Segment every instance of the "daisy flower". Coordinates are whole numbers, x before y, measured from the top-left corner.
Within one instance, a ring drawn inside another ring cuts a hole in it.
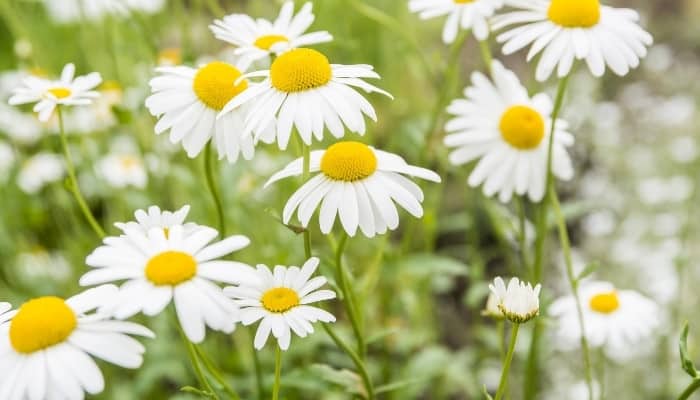
[[[52,153],[38,153],[24,162],[17,176],[17,184],[22,191],[28,194],[36,194],[45,186],[50,183],[56,182],[64,178],[66,173],[62,157]]]
[[[530,283],[522,282],[517,278],[512,278],[506,286],[502,278],[497,276],[492,284],[489,285],[491,292],[496,298],[498,308],[509,321],[516,323],[524,323],[535,317],[539,314],[539,296],[542,285],[538,284],[533,288]]]
[[[480,41],[485,40],[489,35],[489,18],[494,15],[495,11],[502,7],[504,2],[503,0],[411,0],[409,3],[409,8],[411,12],[418,13],[421,19],[429,19],[445,15],[448,15],[442,34],[442,40],[447,44],[454,42],[460,28],[464,30],[472,29],[476,38]]]
[[[320,207],[319,217],[321,233],[327,234],[331,231],[337,215],[345,231],[351,236],[355,236],[358,226],[365,236],[370,237],[398,228],[399,216],[394,202],[418,218],[422,217],[423,211],[421,204],[424,198],[422,191],[415,183],[400,174],[404,174],[440,183],[441,179],[435,172],[407,164],[404,159],[397,155],[375,149],[360,142],[344,141],[335,144],[324,150],[313,151],[310,155],[310,172],[321,172],[302,185],[290,198],[283,209],[283,220],[286,225],[296,210],[302,226],[307,227],[316,208]],[[265,186],[284,178],[301,175],[303,168],[303,158],[292,162],[271,177]]]
[[[292,332],[303,338],[315,331],[310,323],[321,321],[327,323],[337,320],[332,314],[309,304],[324,300],[333,299],[337,296],[332,290],[323,289],[317,290],[328,281],[322,276],[311,278],[319,264],[319,258],[312,257],[304,263],[301,269],[295,266],[288,267],[277,265],[272,272],[267,266],[261,264],[257,266],[257,281],[234,287],[226,287],[223,292],[234,299],[241,308],[241,323],[247,326],[261,320],[254,339],[254,347],[259,350],[263,348],[270,334],[276,338],[281,349],[288,350]]]
[[[569,74],[575,60],[585,60],[593,75],[599,77],[603,75],[607,65],[616,75],[623,76],[639,65],[640,59],[646,56],[648,46],[653,44],[653,37],[638,25],[639,16],[636,11],[629,9],[619,9],[601,5],[599,0],[510,0],[508,4],[520,10],[505,13],[494,18],[492,27],[496,30],[513,25],[519,26],[501,34],[497,38],[498,42],[504,43],[503,53],[509,55],[531,44],[527,58],[529,62],[538,54],[542,53],[536,72],[536,80],[545,81],[556,68],[559,78]]]
[[[295,16],[294,13],[294,1],[286,1],[282,7],[278,18],[273,22],[261,18],[254,19],[244,14],[233,14],[225,17],[221,20],[215,20],[210,27],[216,38],[232,44],[237,47],[233,53],[241,57],[243,63],[247,65],[258,60],[265,59],[271,54],[278,54],[289,49],[332,41],[332,36],[326,31],[320,31],[308,33],[304,33],[314,21],[315,17],[312,11],[312,3],[306,2]]]
[[[75,65],[71,63],[64,67],[59,80],[51,80],[29,75],[22,80],[23,85],[14,89],[9,101],[9,105],[18,105],[30,103],[37,103],[32,110],[38,113],[39,121],[47,122],[51,116],[55,108],[60,105],[91,105],[93,100],[99,97],[99,92],[94,90],[102,81],[100,74],[95,72],[82,76],[75,77]]]
[[[492,65],[493,82],[479,72],[472,74],[472,85],[464,90],[465,99],[454,100],[447,110],[456,117],[447,122],[445,128],[448,133],[444,140],[446,146],[456,148],[448,157],[453,165],[462,165],[476,159],[480,160],[469,177],[468,184],[473,187],[483,184],[483,191],[488,197],[499,193],[500,202],[508,202],[514,193],[521,195],[527,194],[532,201],[539,202],[545,195],[548,145],[552,122],[550,115],[553,107],[551,100],[546,94],[538,94],[531,98],[515,74],[495,60]],[[552,172],[558,178],[567,180],[573,177],[573,167],[565,147],[573,144],[573,136],[565,130],[569,126],[564,120],[557,120],[553,144]]]
[[[312,135],[321,141],[326,127],[334,137],[339,138],[345,134],[344,124],[352,132],[363,135],[366,128],[363,114],[376,121],[376,112],[368,101],[352,87],[357,87],[369,93],[378,92],[391,98],[390,94],[362,80],[362,78],[380,78],[371,65],[347,65],[331,64],[326,56],[315,50],[304,48],[297,48],[284,53],[275,59],[269,70],[259,71],[244,75],[244,77],[265,77],[264,81],[231,100],[223,109],[218,118],[222,119],[242,105],[251,102],[251,110],[245,121],[244,137],[254,131],[257,139],[267,132],[265,128],[272,125],[274,129],[273,136],[277,141],[280,149],[285,150],[288,144],[294,126],[305,144],[311,145]]]
[[[128,154],[112,154],[106,156],[97,162],[96,169],[99,175],[111,186],[115,188],[125,188],[129,186],[142,189],[146,186],[148,179],[145,167],[142,160],[138,157]]]
[[[162,211],[157,205],[152,205],[146,210],[139,209],[134,214],[136,221],[130,221],[125,223],[119,222],[115,223],[116,227],[123,231],[130,230],[140,230],[143,235],[147,234],[151,228],[158,228],[163,229],[167,236],[171,228],[177,225],[182,225],[185,232],[189,232],[197,228],[199,225],[189,222],[185,222],[190,209],[190,205],[185,205],[176,211]]]
[[[106,15],[112,15],[123,16],[128,15],[130,11],[134,11],[152,14],[156,13],[162,9],[165,4],[165,0],[63,0],[59,2],[51,0],[44,0],[44,3],[50,16],[56,21],[62,23],[68,23],[79,22],[84,19],[91,20],[98,20],[102,18]]]
[[[204,226],[188,231],[180,224],[167,229],[155,226],[144,233],[142,227],[123,226],[123,236],[104,238],[104,244],[87,256],[86,264],[94,269],[80,277],[80,284],[84,286],[124,280],[112,311],[116,318],[127,318],[139,312],[152,316],[159,314],[172,300],[180,324],[189,340],[195,343],[201,342],[205,336],[205,326],[227,333],[232,332],[238,319],[238,309],[233,301],[224,296],[222,290],[213,281],[235,284],[246,282],[256,278],[253,268],[243,263],[217,259],[247,246],[250,240],[243,236],[232,236],[213,244],[209,244],[219,233],[214,229]]]
[[[175,144],[181,142],[189,157],[193,158],[201,152],[211,138],[214,142],[220,159],[226,158],[230,162],[235,162],[241,153],[245,159],[251,159],[254,154],[254,143],[252,137],[240,134],[246,114],[246,107],[236,107],[217,119],[217,114],[233,99],[238,97],[248,89],[247,79],[238,81],[242,74],[241,68],[222,61],[214,61],[196,68],[184,66],[168,67],[159,67],[155,69],[160,75],[150,81],[152,95],[146,99],[145,104],[151,114],[159,118],[154,131],[159,134],[170,130],[170,141]]]
[[[629,290],[618,290],[612,283],[597,281],[583,282],[579,289],[579,298],[583,308],[583,317],[587,340],[592,347],[602,347],[607,354],[615,358],[629,355],[633,351],[641,346],[661,324],[660,310],[656,303],[635,291]],[[575,298],[570,295],[554,301],[549,308],[549,314],[558,320],[558,327],[556,333],[560,346],[567,348],[575,347],[580,343],[581,331],[578,319]]]
[[[0,398],[9,400],[84,399],[84,393],[95,394],[102,392],[105,384],[103,375],[92,357],[98,358],[121,367],[133,369],[140,367],[143,361],[144,346],[128,335],[136,335],[154,338],[154,334],[143,326],[130,322],[113,320],[102,311],[117,294],[118,289],[112,285],[104,285],[84,292],[66,300],[53,296],[39,297],[26,302],[19,309],[10,311],[10,304],[0,303],[0,364],[4,375],[0,383]]]

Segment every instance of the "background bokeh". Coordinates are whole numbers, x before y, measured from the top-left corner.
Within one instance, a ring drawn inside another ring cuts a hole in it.
[[[379,116],[363,140],[403,156],[410,162],[441,172],[444,184],[424,184],[426,216],[418,221],[403,213],[399,231],[371,240],[358,237],[350,241],[347,256],[362,304],[369,341],[369,367],[383,399],[479,399],[484,385],[497,387],[500,370],[500,340],[495,323],[481,316],[490,280],[496,275],[528,277],[517,258],[515,211],[466,186],[467,168],[449,167],[441,140],[445,105],[460,93],[473,70],[484,70],[476,41],[469,37],[461,49],[449,48],[440,41],[441,19],[424,21],[409,13],[406,0],[315,0],[316,30],[329,30],[336,40],[320,47],[334,63],[371,63],[382,76],[379,86],[394,94],[395,100],[370,96]],[[50,294],[67,296],[78,292],[77,277],[86,271],[85,258],[98,244],[62,182],[60,169],[36,162],[36,154],[61,154],[56,121],[41,125],[27,108],[11,108],[6,102],[11,90],[25,74],[56,76],[65,63],[74,62],[80,74],[98,70],[105,80],[102,100],[91,108],[71,111],[66,121],[82,187],[96,216],[113,235],[113,222],[131,220],[134,210],[156,204],[168,210],[191,204],[190,220],[216,227],[216,212],[204,180],[202,157],[189,160],[181,149],[153,133],[154,120],[143,105],[155,64],[170,62],[194,65],[212,59],[231,59],[231,47],[215,39],[206,28],[220,9],[273,19],[281,1],[169,0],[159,13],[140,12],[58,24],[40,0],[0,0],[0,297],[18,306],[28,297]],[[597,277],[643,293],[661,305],[663,329],[651,344],[624,360],[605,360],[596,352],[593,357],[609,399],[670,399],[688,384],[677,357],[677,339],[684,319],[691,322],[691,353],[700,356],[697,286],[700,282],[698,179],[700,164],[698,98],[700,94],[700,1],[694,0],[609,1],[639,10],[656,43],[638,70],[623,78],[608,75],[596,81],[583,68],[575,75],[563,109],[575,135],[576,179],[560,187],[579,266],[598,261]],[[294,147],[283,155],[275,147],[263,146],[251,162],[217,163],[229,232],[250,236],[253,245],[236,256],[249,263],[297,265],[303,261],[302,239],[278,222],[277,215],[297,183],[292,179],[265,190],[262,185],[270,174],[301,153]],[[189,399],[177,389],[195,382],[169,313],[147,322],[159,336],[148,342],[145,365],[137,371],[120,370],[101,363],[107,377],[107,389],[98,399]],[[283,396],[287,399],[346,399],[362,388],[349,360],[321,330],[305,340],[295,339],[284,361]],[[232,337],[211,333],[204,346],[247,400],[255,397],[251,328],[239,328]],[[585,394],[578,352],[560,350],[545,340],[542,350],[541,395],[543,399],[576,399]],[[147,170],[147,183],[115,188],[100,166],[107,155],[116,155]],[[555,239],[549,242],[543,297],[545,303],[568,292]],[[539,85],[521,53],[503,59],[492,41],[493,52],[533,90],[553,92],[555,82]],[[510,398],[520,399],[523,362],[527,351],[529,328],[524,326],[513,369]],[[313,242],[326,276],[333,276],[329,239],[314,232]],[[274,353],[269,348],[260,352],[265,380],[271,384]],[[350,327],[339,304],[330,303],[343,336],[351,338]]]

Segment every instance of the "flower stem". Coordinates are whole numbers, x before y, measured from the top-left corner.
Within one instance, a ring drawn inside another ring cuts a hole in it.
[[[372,382],[364,363],[356,353],[332,330],[328,324],[322,324],[323,327],[335,343],[344,351],[348,354],[357,368],[363,381],[367,394],[367,400],[374,400],[374,390]]]
[[[484,39],[486,40],[479,41],[479,44],[482,58],[488,72],[491,73],[492,69],[493,58],[492,55],[489,44],[488,39]]]
[[[281,361],[282,353],[281,349],[278,345],[276,348],[275,365],[275,377],[274,384],[272,392],[272,400],[278,400],[280,388],[281,372]]]
[[[697,390],[700,388],[700,379],[694,379],[689,385],[681,394],[678,398],[678,400],[684,400],[689,399],[692,394]]]
[[[223,377],[221,372],[218,367],[216,367],[203,350],[199,346],[193,345],[195,349],[197,354],[202,362],[204,366],[230,397],[231,399],[236,400],[240,400],[240,397],[230,385],[226,381]]]
[[[57,112],[59,124],[60,137],[66,163],[66,167],[70,182],[69,185],[69,189],[75,198],[84,216],[91,227],[100,239],[104,238],[106,235],[104,231],[98,223],[96,219],[90,210],[81,192],[76,175],[73,160],[68,146],[67,137],[65,132],[61,106],[57,106]]]
[[[202,389],[211,394],[214,398],[218,399],[218,397],[210,384],[203,371],[198,358],[195,346],[186,336],[179,323],[175,322],[175,324],[185,345],[192,367]]]
[[[512,328],[510,341],[508,351],[504,363],[500,381],[498,389],[494,400],[500,400],[504,395],[507,384],[510,366],[511,365],[520,324],[514,323]]]
[[[349,275],[342,262],[342,256],[345,249],[348,237],[344,231],[335,249],[335,259],[337,270],[337,274],[338,284],[342,292],[345,305],[357,343],[357,352],[361,360],[364,360],[366,352],[366,344],[364,339],[360,322],[359,314],[354,294],[349,284]]]
[[[212,146],[208,145],[205,147],[204,158],[204,169],[207,186],[210,192],[216,208],[218,217],[220,236],[225,237],[226,235],[226,228],[225,217],[222,199],[213,173],[212,164]]]
[[[518,212],[519,226],[519,231],[518,238],[520,250],[521,267],[524,271],[529,267],[529,263],[527,251],[527,239],[526,214],[524,200],[522,196],[518,196],[516,203]]]
[[[306,144],[302,144],[303,160],[303,164],[302,179],[304,183],[308,181],[310,176],[310,146]],[[305,256],[308,260],[312,255],[310,233],[307,227],[303,233],[304,240],[304,244]]]

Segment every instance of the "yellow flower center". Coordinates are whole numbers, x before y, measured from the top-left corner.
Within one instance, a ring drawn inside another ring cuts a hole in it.
[[[281,55],[272,63],[270,73],[272,84],[276,89],[285,92],[297,92],[311,89],[322,86],[329,82],[332,76],[332,71],[329,61],[326,56],[315,50],[303,48],[299,48],[287,52]]]
[[[457,4],[465,4],[474,2],[476,0],[452,0]]]
[[[594,26],[600,21],[600,4],[599,0],[552,0],[548,12],[548,19],[558,25],[569,28],[589,28]]]
[[[132,156],[122,156],[120,159],[120,163],[123,169],[130,170],[135,168],[139,166],[140,164],[139,160],[136,158]]]
[[[67,97],[71,95],[71,90],[67,88],[61,87],[56,87],[58,88],[53,88],[48,90],[48,93],[52,94],[55,98],[60,99],[66,98]]]
[[[269,311],[275,313],[283,313],[299,305],[300,301],[298,294],[294,290],[284,287],[279,287],[277,288],[272,288],[264,293],[261,301],[264,308]]]
[[[288,38],[282,35],[277,35],[274,34],[270,35],[265,35],[258,38],[254,43],[255,46],[261,49],[265,50],[269,50],[274,45],[280,42],[289,42]]]
[[[49,296],[31,300],[22,305],[10,323],[9,335],[12,346],[18,353],[29,354],[63,342],[70,336],[77,326],[77,318],[73,310],[61,298]]]
[[[608,293],[602,293],[595,295],[590,299],[589,304],[590,308],[595,311],[601,313],[608,314],[613,312],[619,308],[619,300],[616,292],[613,291]]]
[[[499,126],[502,138],[508,143],[514,147],[521,150],[527,150],[535,148],[539,145],[543,138],[545,133],[545,125],[542,116],[535,110],[526,106],[513,106],[506,111],[501,118]]]
[[[165,48],[159,52],[158,57],[158,64],[163,65],[179,65],[182,61],[181,52],[179,48]]]
[[[377,158],[373,151],[365,144],[359,142],[349,141],[336,143],[328,148],[321,159],[321,171],[328,177],[334,180],[351,182],[363,179],[369,177],[376,171],[377,165]]]
[[[164,285],[174,286],[189,280],[196,275],[197,267],[197,262],[191,255],[177,251],[166,251],[151,258],[148,262],[145,269],[145,274],[147,279],[157,286],[166,286]]]
[[[231,65],[220,61],[216,61],[208,64],[198,70],[193,81],[193,89],[198,98],[207,106],[220,112],[228,102],[237,95],[247,89],[248,85],[246,80],[241,81],[237,86],[235,82],[242,74],[238,69]]]

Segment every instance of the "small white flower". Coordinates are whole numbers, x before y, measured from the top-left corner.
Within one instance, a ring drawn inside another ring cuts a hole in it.
[[[575,60],[585,60],[593,75],[599,77],[603,75],[607,65],[616,75],[623,76],[639,65],[640,59],[646,56],[648,47],[653,43],[653,37],[638,25],[639,15],[635,10],[602,6],[598,0],[509,0],[508,4],[518,9],[496,16],[493,21],[493,29],[497,30],[512,25],[519,26],[499,35],[496,39],[503,44],[503,54],[509,55],[531,44],[526,60],[531,61],[538,54],[542,54],[536,70],[536,80],[541,81],[547,80],[556,67],[559,78],[569,74]]]
[[[115,298],[119,289],[112,285],[104,285],[83,292],[66,300],[51,296],[36,298],[25,303],[17,310],[9,311],[11,307],[6,303],[0,303],[0,364],[4,373],[0,382],[0,398],[9,400],[82,399],[85,393],[96,394],[104,391],[104,378],[93,357],[98,358],[121,367],[133,369],[140,367],[143,361],[144,346],[128,335],[138,335],[153,338],[154,334],[143,326],[130,322],[113,320],[103,311]]]
[[[116,227],[123,231],[129,230],[140,229],[143,234],[147,234],[150,229],[155,228],[163,229],[167,233],[173,227],[181,224],[186,232],[190,232],[200,226],[191,222],[185,222],[190,209],[190,205],[185,205],[176,211],[161,211],[160,207],[153,205],[146,210],[137,210],[134,214],[136,221],[130,221],[125,223],[119,222],[115,223]]]
[[[443,31],[442,36],[443,41],[447,44],[454,42],[460,28],[464,30],[472,29],[476,38],[481,41],[485,40],[489,35],[489,23],[488,19],[494,15],[495,11],[502,7],[505,2],[502,0],[411,0],[409,3],[409,9],[415,13],[419,13],[420,19],[427,19],[434,18],[439,16],[448,15]]]
[[[97,71],[84,76],[75,77],[75,65],[67,64],[63,69],[60,80],[50,80],[32,76],[28,76],[23,79],[23,86],[14,89],[13,95],[9,100],[9,105],[17,105],[31,103],[37,103],[34,107],[33,111],[38,113],[39,120],[46,123],[49,119],[57,105],[89,105],[101,95],[94,90],[103,80]]]
[[[617,290],[611,282],[589,281],[582,284],[579,289],[579,299],[582,305],[584,324],[589,345],[593,347],[602,347],[608,356],[617,359],[625,359],[636,353],[653,333],[661,325],[661,310],[654,302],[635,291],[629,290]],[[561,348],[573,348],[579,345],[581,333],[574,296],[570,295],[556,300],[549,307],[549,314],[558,320],[558,327],[555,335]]]
[[[482,316],[488,317],[500,320],[505,318],[504,314],[499,307],[499,300],[497,296],[491,291],[488,296],[486,304],[484,308],[481,312]]]
[[[234,54],[238,55],[242,58],[241,62],[246,66],[255,61],[267,58],[271,54],[278,54],[287,50],[332,41],[332,36],[326,31],[320,31],[308,33],[304,33],[314,21],[315,17],[312,11],[312,2],[306,2],[295,16],[294,13],[294,1],[286,1],[282,7],[278,18],[273,22],[260,18],[254,19],[244,14],[235,14],[229,15],[220,20],[215,20],[210,28],[217,38],[232,44],[237,47]]]
[[[37,193],[47,184],[61,180],[65,175],[65,169],[62,157],[52,153],[39,153],[24,162],[17,177],[17,183],[21,190],[28,194],[33,194]]]
[[[51,0],[44,0],[44,3],[51,18],[60,23],[68,23],[79,22],[85,19],[94,21],[102,18],[107,15],[126,16],[131,11],[141,12],[151,14],[155,13],[161,10],[167,1],[163,0],[63,0],[59,1]]]
[[[189,340],[195,343],[203,342],[205,335],[205,326],[227,333],[232,332],[238,319],[238,308],[234,302],[223,295],[222,289],[212,282],[216,281],[232,284],[244,283],[256,279],[254,268],[239,262],[219,260],[219,258],[245,247],[249,244],[248,238],[241,236],[232,236],[213,244],[208,244],[219,234],[216,230],[202,225],[187,231],[180,224],[167,229],[153,227],[145,234],[141,226],[123,225],[123,236],[104,238],[104,244],[93,251],[86,259],[86,264],[93,268],[79,279],[82,286],[125,280],[111,310],[117,318],[127,318],[140,312],[150,316],[158,315],[173,300],[179,322]]]
[[[323,289],[317,290],[328,281],[322,276],[311,278],[319,264],[319,258],[312,257],[304,263],[301,269],[295,266],[288,267],[277,265],[272,273],[266,265],[258,265],[256,273],[258,280],[252,283],[246,283],[236,287],[225,287],[224,293],[233,298],[241,308],[241,322],[247,326],[261,320],[254,339],[254,345],[259,351],[265,344],[271,332],[276,339],[281,349],[288,350],[291,339],[291,331],[303,338],[315,331],[310,323],[321,321],[327,323],[336,321],[333,315],[319,308],[308,305],[316,302],[335,298],[336,294],[331,290]]]
[[[516,323],[524,323],[535,317],[539,314],[539,294],[542,286],[538,284],[533,288],[530,283],[521,282],[518,278],[512,278],[507,287],[501,277],[497,277],[489,287],[491,291],[495,296],[498,303],[498,307],[509,321]]]
[[[130,154],[111,154],[106,156],[97,162],[96,169],[99,175],[111,186],[115,188],[125,188],[129,186],[142,189],[145,188],[148,181],[148,176],[145,167],[141,158]]]
[[[305,144],[310,145],[314,136],[320,142],[323,138],[326,127],[336,139],[344,136],[346,127],[352,132],[362,135],[366,131],[365,115],[376,122],[377,118],[374,108],[356,89],[357,87],[367,93],[377,92],[392,98],[390,94],[362,80],[380,78],[371,65],[351,65],[331,64],[325,55],[315,50],[306,48],[296,48],[288,51],[278,56],[268,70],[245,74],[244,77],[264,77],[265,79],[234,98],[225,106],[217,118],[224,119],[242,105],[250,103],[250,111],[245,120],[244,137],[253,134],[259,139],[267,143],[277,141],[279,148],[283,150],[287,148],[294,126]]]
[[[456,148],[448,157],[452,164],[461,165],[480,158],[467,183],[474,188],[483,184],[483,193],[493,197],[497,192],[500,202],[509,202],[513,194],[526,195],[534,202],[540,202],[545,195],[547,172],[548,147],[552,123],[551,115],[553,106],[549,96],[543,93],[530,97],[526,89],[520,82],[516,74],[505,68],[499,61],[494,61],[492,67],[493,81],[478,71],[472,74],[472,85],[464,90],[465,99],[455,99],[448,108],[448,112],[456,117],[447,122],[445,128],[448,133],[444,140],[446,146]],[[558,178],[567,180],[573,177],[573,167],[566,148],[574,143],[574,137],[567,131],[568,123],[558,118],[554,134],[552,153],[552,173]]]
[[[417,219],[423,216],[422,202],[424,198],[421,188],[401,174],[405,174],[440,183],[441,179],[435,172],[407,164],[405,160],[398,155],[378,150],[359,142],[344,141],[336,143],[325,150],[312,151],[310,155],[310,173],[320,172],[304,184],[290,197],[284,208],[283,220],[286,225],[296,210],[302,227],[307,227],[316,209],[320,207],[319,218],[321,232],[327,234],[332,230],[337,215],[347,235],[354,236],[359,228],[365,236],[370,237],[396,229],[399,224],[399,216],[395,203],[405,209]],[[284,178],[301,175],[303,171],[303,159],[296,159],[269,179],[265,186]]]

